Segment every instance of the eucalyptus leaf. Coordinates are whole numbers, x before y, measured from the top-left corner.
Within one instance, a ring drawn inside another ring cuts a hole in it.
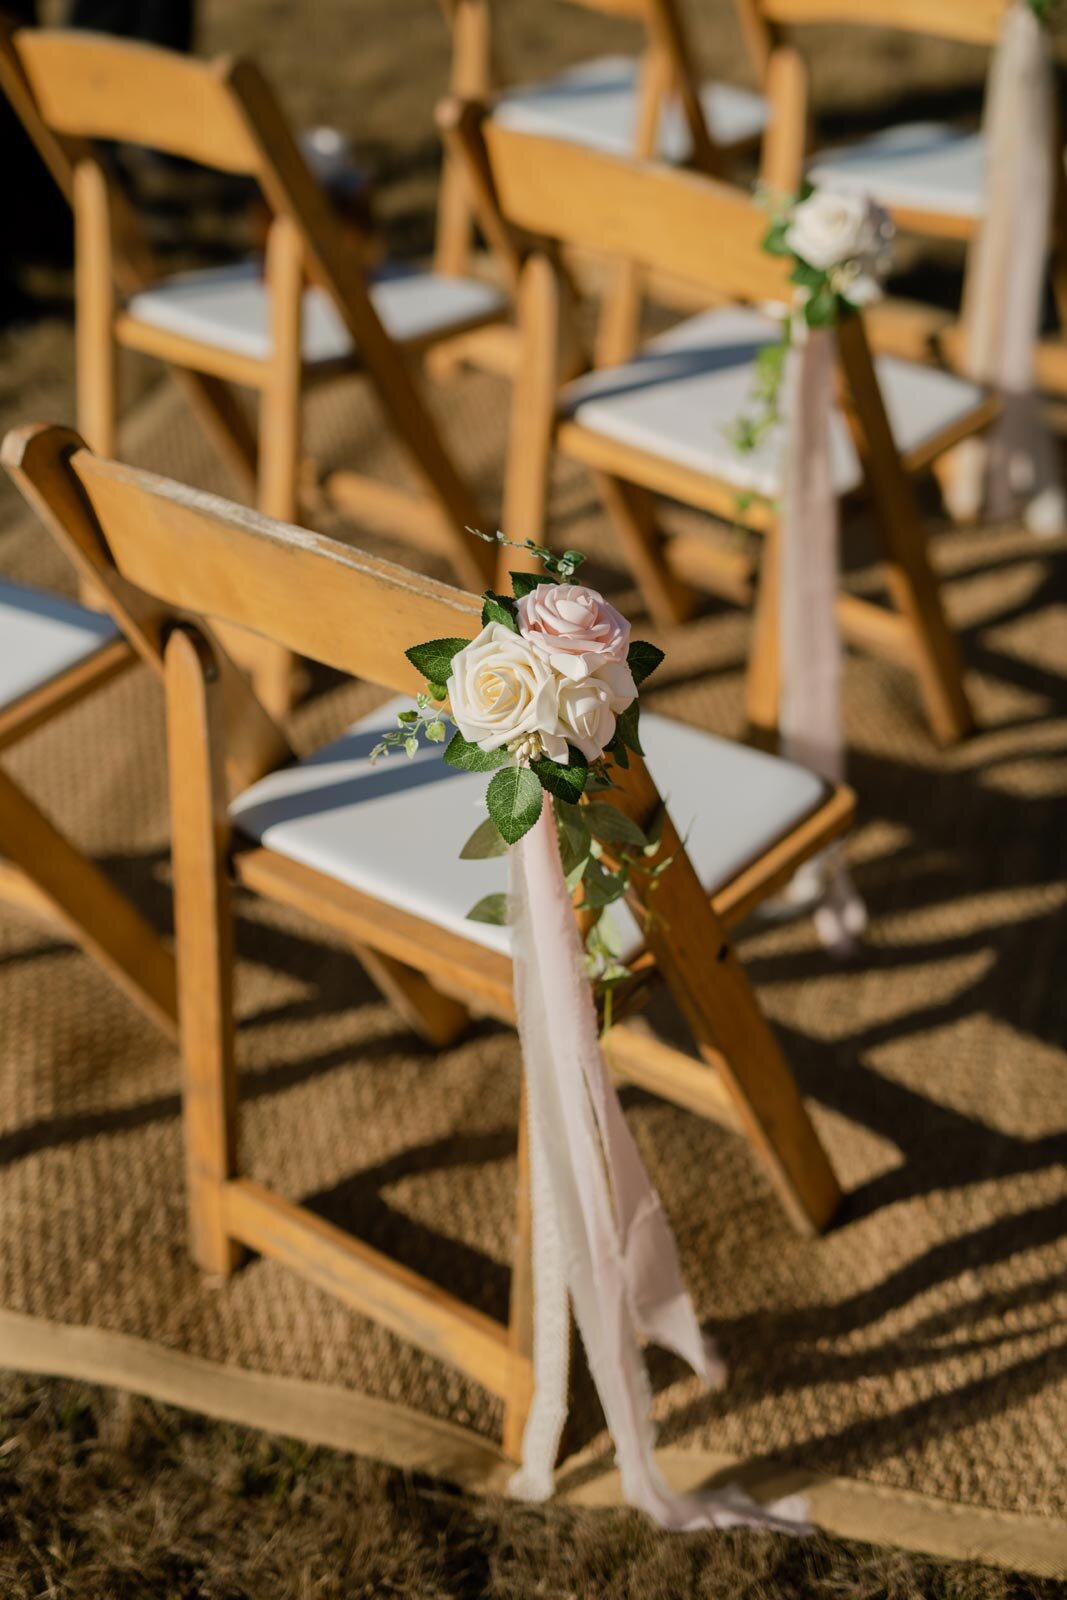
[[[467,740],[457,731],[453,736],[444,753],[444,758],[447,763],[460,770],[478,772],[492,771],[501,766],[508,760],[508,752],[503,748],[490,752],[482,751],[479,746]]]
[[[453,658],[471,641],[465,639],[448,638],[430,641],[410,647],[405,653],[407,658],[417,670],[425,676],[431,685],[445,685],[451,674]]]
[[[587,865],[583,880],[584,894],[582,904],[585,909],[602,909],[620,899],[626,893],[628,875],[625,871],[610,872],[592,858]]]
[[[543,794],[540,781],[528,768],[508,766],[498,772],[491,781],[485,797],[490,816],[509,845],[517,842],[537,821],[543,807]]]
[[[508,921],[508,898],[505,892],[496,892],[483,897],[467,914],[467,920],[504,927]]]
[[[460,858],[466,860],[477,860],[494,858],[505,854],[508,848],[508,844],[501,834],[492,818],[487,817],[479,825],[465,843],[460,852]]]
[[[633,820],[615,806],[600,802],[591,802],[582,808],[585,820],[594,837],[608,843],[631,844],[643,850],[648,842],[644,833]]]

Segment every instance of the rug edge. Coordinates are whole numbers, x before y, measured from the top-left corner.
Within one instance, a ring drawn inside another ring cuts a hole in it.
[[[512,1468],[496,1445],[467,1429],[337,1385],[259,1373],[197,1357],[123,1333],[90,1326],[68,1325],[0,1308],[0,1366],[13,1371],[91,1383],[130,1392],[203,1415],[363,1456],[401,1470],[426,1472],[477,1494],[504,1493]],[[729,1455],[669,1447],[656,1452],[662,1468],[676,1489],[691,1489],[710,1480],[732,1476],[760,1498],[803,1491],[819,1528],[834,1536],[900,1548],[942,1559],[973,1560],[1040,1577],[1057,1578],[1067,1573],[1067,1522],[953,1503],[909,1491],[763,1463],[747,1463]],[[589,1458],[578,1456],[561,1468],[558,1499],[574,1506],[613,1510],[622,1504],[616,1471],[595,1469]]]

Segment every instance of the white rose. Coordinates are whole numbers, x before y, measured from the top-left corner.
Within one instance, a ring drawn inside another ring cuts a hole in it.
[[[577,747],[589,761],[597,759],[614,735],[617,715],[627,708],[636,697],[637,691],[629,669],[625,664],[609,663],[594,674],[580,680],[567,679],[560,683],[558,701],[560,727],[568,742]]]
[[[814,268],[824,271],[865,253],[873,244],[870,223],[870,206],[865,196],[827,190],[817,190],[795,207],[785,238],[790,250]]]
[[[559,731],[558,680],[547,661],[536,653],[522,636],[500,623],[489,623],[475,639],[454,657],[448,687],[453,718],[462,736],[487,752],[539,735],[543,750],[554,759],[566,762],[566,741]]]

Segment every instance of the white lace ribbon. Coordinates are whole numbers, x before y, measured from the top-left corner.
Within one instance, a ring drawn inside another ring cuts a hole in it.
[[[570,1301],[616,1452],[625,1498],[666,1528],[687,1529],[749,1525],[804,1532],[806,1507],[796,1496],[762,1507],[734,1485],[706,1494],[674,1495],[655,1463],[650,1386],[638,1340],[647,1337],[674,1351],[707,1383],[723,1382],[722,1364],[703,1336],[684,1285],[670,1226],[623,1115],[600,1049],[595,1009],[584,969],[584,955],[561,865],[552,806],[547,802],[538,822],[509,853],[510,899],[516,1005],[528,1100],[534,1279],[533,1399],[523,1443],[523,1465],[511,1482],[515,1495],[541,1501],[550,1495],[567,1406]]]
[[[963,312],[966,368],[971,376],[999,392],[1003,411],[985,439],[968,439],[956,453],[949,496],[950,509],[959,517],[976,517],[984,508],[993,518],[1009,517],[1021,502],[1029,529],[1049,537],[1067,528],[1067,503],[1053,440],[1043,421],[1035,388],[1034,347],[1040,332],[1054,193],[1055,83],[1046,31],[1026,0],[1017,0],[1006,11],[990,74],[984,117],[987,170],[986,207],[968,275]]]
[[[779,716],[782,754],[834,783],[842,781],[844,765],[841,692],[842,648],[836,605],[839,586],[839,504],[833,480],[831,430],[834,411],[835,339],[830,328],[799,328],[788,352],[783,383],[784,453],[779,534],[780,573],[781,706]],[[801,869],[785,896],[799,903],[817,902],[815,921],[821,941],[830,948],[845,952],[866,927],[866,911],[838,848],[832,847]]]

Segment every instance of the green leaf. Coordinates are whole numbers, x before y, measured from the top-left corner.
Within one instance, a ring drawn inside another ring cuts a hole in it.
[[[429,698],[436,702],[443,702],[447,697],[447,687],[443,684],[435,682],[430,682],[427,686],[427,690]]]
[[[445,685],[451,674],[453,657],[471,641],[463,639],[448,638],[431,641],[411,647],[405,652],[407,658],[417,670],[425,676],[432,685]]]
[[[482,751],[478,745],[466,740],[457,730],[444,752],[444,761],[460,770],[481,772],[494,770],[508,760],[508,752],[503,748],[490,752]]]
[[[630,644],[627,656],[627,664],[636,685],[639,685],[647,679],[664,660],[664,652],[647,641],[635,640]]]
[[[793,254],[786,242],[786,235],[790,226],[788,217],[783,217],[775,220],[767,232],[762,242],[762,248],[768,253],[775,256],[787,256]]]
[[[578,865],[583,864],[589,857],[591,845],[591,836],[584,820],[584,808],[557,801],[556,808],[557,830],[563,867],[566,874],[570,874]]]
[[[639,735],[640,702],[636,699],[616,719],[616,734],[621,744],[639,755],[644,754]],[[615,758],[618,759],[618,751]]]
[[[403,711],[398,714],[398,721],[401,723],[412,723],[418,721],[418,711]]]
[[[807,325],[814,328],[832,325],[837,320],[838,308],[838,298],[828,286],[824,286],[805,303],[804,315]]]
[[[497,892],[483,897],[467,914],[467,920],[500,926],[506,925],[508,921],[507,893]]]
[[[817,292],[826,282],[826,272],[814,267],[798,258],[790,275],[790,282]]]
[[[562,765],[546,757],[532,762],[530,766],[545,790],[567,803],[575,803],[584,791],[588,772],[587,760],[576,747],[568,745],[570,765]]]
[[[585,857],[577,863],[565,876],[565,884],[569,894],[573,895],[582,881],[584,876],[589,858]]]
[[[626,892],[628,876],[627,871],[609,872],[595,860],[590,858],[583,878],[584,892],[582,904],[583,908],[601,909],[620,899]]]
[[[498,623],[517,633],[519,631],[515,612],[514,601],[509,597],[487,593],[483,598],[482,619],[483,626],[493,623]]]
[[[633,821],[615,806],[601,802],[591,802],[582,808],[586,823],[594,837],[608,843],[632,844],[643,850],[647,843],[646,835]]]
[[[466,860],[477,860],[494,858],[505,854],[508,846],[492,818],[487,817],[479,825],[465,843],[460,852],[460,858]]]
[[[438,719],[429,722],[425,727],[426,738],[431,742],[439,743],[443,742],[447,734],[447,729],[444,721]]]
[[[605,755],[610,756],[619,767],[624,770],[629,768],[629,758],[625,744],[618,731],[618,724],[616,724],[616,732],[612,739],[605,748]]]
[[[551,574],[543,573],[511,572],[509,575],[511,579],[514,596],[516,600],[521,598],[543,584],[553,584],[556,580]]]
[[[494,776],[487,791],[486,800],[490,816],[507,842],[514,845],[537,821],[543,806],[543,791],[539,780],[528,768],[506,767]]]

